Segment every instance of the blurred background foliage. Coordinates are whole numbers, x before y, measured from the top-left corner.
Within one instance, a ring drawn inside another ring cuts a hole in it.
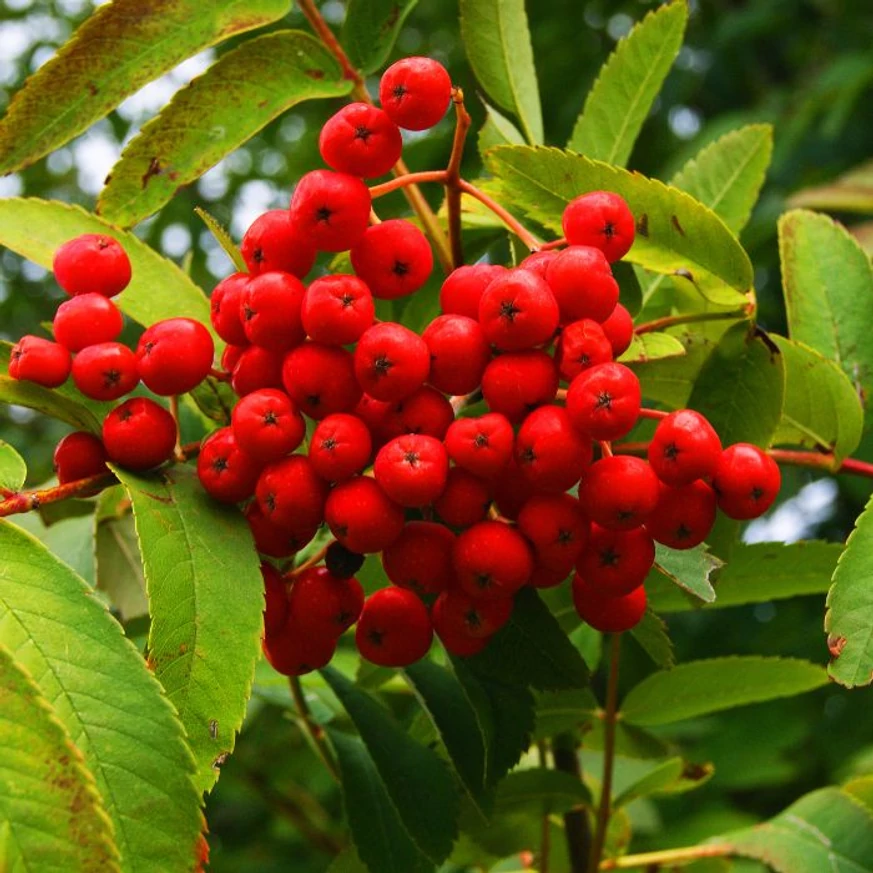
[[[639,139],[630,167],[664,179],[706,143],[740,124],[765,121],[775,126],[775,155],[761,201],[742,237],[755,265],[762,325],[784,331],[774,222],[793,191],[830,179],[873,156],[873,8],[869,0],[692,0],[687,40]],[[631,805],[635,849],[684,844],[774,814],[806,790],[873,770],[873,744],[866,695],[833,688],[787,702],[770,704],[672,727],[664,739],[679,742],[691,761],[714,761],[715,777],[695,794]],[[214,871],[323,871],[346,840],[337,790],[295,726],[285,686],[260,686],[245,733],[208,804]],[[203,204],[239,239],[250,222],[264,210],[285,205],[295,178],[319,163],[316,140],[320,124],[340,103],[318,101],[294,108],[176,197],[165,209],[139,226],[136,232],[167,256],[187,266],[207,292],[232,267],[192,209]],[[549,144],[564,145],[598,69],[619,38],[655,3],[633,0],[538,0],[527,3]],[[196,57],[140,91],[85,134],[22,173],[0,178],[0,197],[33,195],[92,207],[104,179],[125,144],[177,89],[236,44],[231,40]],[[670,617],[670,626],[680,660],[726,654],[787,654],[825,661],[821,598]],[[0,109],[94,8],[90,0],[0,0]],[[747,539],[843,538],[867,491],[791,470],[778,508],[746,532]],[[457,5],[449,0],[421,0],[401,30],[394,54],[428,54],[441,60],[465,91],[477,130],[484,114],[459,36]],[[6,251],[0,253],[0,338],[12,339],[50,319],[61,294],[45,271]],[[24,410],[0,408],[0,434],[26,457],[34,483],[50,476],[51,452],[62,426]],[[408,135],[405,156],[412,169],[434,168],[447,158],[453,129],[449,118],[427,135]],[[628,686],[652,667],[641,651],[628,642],[623,670]],[[344,3],[328,0],[320,8],[332,26],[343,22]],[[473,177],[481,170],[477,151],[470,147],[463,172]],[[294,9],[274,27],[306,27],[300,12]]]

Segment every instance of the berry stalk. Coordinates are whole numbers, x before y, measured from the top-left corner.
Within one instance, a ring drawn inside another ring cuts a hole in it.
[[[456,125],[451,154],[446,172],[446,199],[448,214],[449,237],[454,267],[459,267],[464,263],[461,227],[461,209],[460,168],[466,139],[471,123],[471,119],[465,107],[463,91],[459,88],[454,88],[452,95],[456,116]]]
[[[322,760],[334,780],[339,781],[338,769],[331,750],[327,743],[322,727],[315,722],[305,698],[299,677],[295,676],[289,676],[289,684],[301,727],[310,739],[318,755]]]

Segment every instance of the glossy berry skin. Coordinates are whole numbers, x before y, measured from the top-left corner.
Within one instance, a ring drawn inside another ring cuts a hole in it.
[[[721,442],[717,434],[704,416],[693,410],[683,409],[670,413],[658,423],[648,449],[648,458],[653,470],[661,481],[676,487],[688,484],[697,479],[712,476],[722,454]]]
[[[452,314],[463,315],[478,321],[479,302],[484,291],[493,280],[509,272],[506,267],[494,264],[475,264],[461,266],[452,271],[443,282],[440,293],[440,308],[444,314]]]
[[[721,454],[713,475],[713,486],[717,495],[719,509],[730,518],[737,520],[746,520],[759,517],[769,509],[778,495],[781,483],[781,473],[775,461],[755,445],[738,443],[726,448]]]
[[[203,325],[193,319],[183,318],[174,318],[158,322],[147,329],[140,338],[136,353],[140,378],[147,387],[156,394],[166,396],[184,394],[196,387],[205,379],[211,369],[214,355],[214,344],[211,335]]]
[[[579,432],[597,440],[616,440],[628,434],[638,420],[641,404],[641,391],[638,377],[628,368],[618,363],[609,363],[596,366],[584,371],[573,380],[568,390],[566,408],[572,422]]]
[[[541,278],[545,279],[549,264],[561,253],[556,250],[546,250],[532,253],[521,261],[519,268],[535,273]]]
[[[263,641],[263,649],[266,660],[279,673],[289,676],[303,675],[326,666],[333,657],[336,647],[336,637],[311,633],[304,625],[300,625],[288,620],[279,632],[266,635]]]
[[[389,401],[401,401],[422,386],[428,376],[430,365],[430,353],[423,339],[402,325],[390,322],[372,325],[360,338],[354,354],[354,369],[357,380],[363,390],[375,399]]]
[[[629,456],[621,455],[603,458],[592,465],[583,478],[579,488],[579,501],[587,516],[601,526],[615,530],[627,530],[642,524],[655,509],[659,494],[659,482],[647,461]]]
[[[489,413],[478,418],[464,418],[456,420],[449,428],[445,438],[446,449],[452,461],[472,474],[489,480],[499,474],[508,464],[512,456],[514,444],[514,432],[508,418],[498,413]]]
[[[60,440],[55,449],[53,457],[53,465],[60,485],[98,475],[107,472],[106,462],[107,456],[104,446],[99,438],[87,432],[73,432]]]
[[[396,299],[411,294],[423,286],[433,269],[433,255],[426,237],[414,224],[402,219],[390,219],[369,227],[358,242],[352,248],[350,254],[351,262],[356,274],[367,284],[375,298],[382,299]]]
[[[306,627],[307,631],[320,636],[338,637],[358,620],[364,605],[364,591],[359,581],[353,577],[340,578],[333,576],[325,567],[312,567],[295,574],[288,598],[289,620],[296,625]]]
[[[211,433],[204,441],[197,459],[197,469],[198,477],[205,491],[214,499],[224,503],[238,503],[252,496],[261,470],[261,465],[241,449],[231,428],[226,426]]]
[[[375,480],[369,477],[359,476],[344,481],[335,486],[328,496],[324,514],[326,523],[337,540],[349,550],[361,554],[379,553],[390,546],[401,534],[405,521],[403,509],[389,498]]]
[[[231,422],[237,446],[254,460],[263,464],[278,460],[296,449],[304,439],[306,427],[303,417],[286,394],[276,389],[261,389],[244,396],[233,409]]]
[[[247,346],[240,346],[229,344],[223,350],[221,358],[221,366],[224,371],[228,373],[232,373],[244,351],[249,347]]]
[[[594,584],[577,574],[572,580],[572,590],[574,605],[581,619],[593,628],[604,633],[620,633],[630,630],[640,622],[646,610],[647,603],[646,592],[642,585],[623,595],[617,596],[608,596]]]
[[[234,391],[238,396],[243,397],[254,391],[269,388],[283,388],[282,374],[284,358],[282,354],[255,346],[248,346],[241,351],[232,371],[231,385]]]
[[[605,191],[595,191],[580,196],[571,201],[565,209],[562,220],[564,234],[570,245],[592,246],[601,250],[611,264],[620,259],[631,249],[635,234],[634,218],[626,202],[620,195]]]
[[[454,572],[451,555],[456,536],[444,525],[426,521],[413,521],[407,523],[399,537],[382,552],[382,562],[386,575],[394,585],[411,590],[420,595],[433,595],[446,590],[454,581]]]
[[[264,630],[266,635],[274,635],[280,632],[286,622],[288,614],[288,601],[285,583],[278,571],[270,563],[262,562],[260,569],[264,583],[265,596],[264,623]]]
[[[48,388],[58,387],[64,383],[70,374],[72,361],[69,351],[63,346],[40,337],[25,335],[13,347],[10,355],[9,374],[12,379],[30,381]]]
[[[99,294],[89,293],[75,296],[59,305],[53,323],[53,333],[56,341],[71,352],[78,352],[90,345],[114,341],[122,331],[123,325],[122,314],[111,300]]]
[[[337,413],[326,417],[316,426],[309,444],[309,457],[316,474],[328,482],[339,482],[350,478],[363,470],[369,461],[372,453],[372,440],[368,427],[357,417],[351,414]]]
[[[484,398],[491,411],[503,414],[513,424],[523,420],[527,414],[537,407],[554,400],[559,385],[559,375],[553,359],[540,349],[501,355],[495,358],[487,365],[482,378],[482,390]]]
[[[374,474],[377,482],[390,499],[404,507],[419,507],[428,505],[440,496],[445,487],[448,471],[448,456],[442,442],[432,437],[418,434],[406,434],[391,440],[378,451],[374,465]]]
[[[256,501],[252,501],[245,510],[245,516],[250,528],[254,540],[256,551],[277,558],[289,557],[307,545],[315,536],[318,530],[318,525],[301,525],[297,528],[283,528],[274,524],[265,515]]]
[[[523,506],[518,515],[518,529],[534,547],[536,562],[538,567],[559,573],[562,579],[568,575],[587,544],[590,526],[577,500],[567,494],[533,495]]]
[[[534,273],[524,270],[513,270],[495,279],[485,290],[480,299],[478,317],[487,341],[502,351],[516,351],[529,349],[549,341],[557,329],[559,318],[558,305],[547,284]]]
[[[715,523],[717,506],[716,495],[712,488],[700,479],[687,485],[676,487],[660,484],[658,501],[654,510],[646,520],[646,528],[655,541],[674,549],[681,550],[693,548],[705,541]]]
[[[210,316],[214,330],[225,342],[244,347],[249,341],[243,325],[241,302],[251,278],[248,274],[235,273],[220,281],[213,291],[210,300]]]
[[[177,438],[176,422],[167,410],[149,398],[136,397],[127,400],[109,412],[103,422],[102,439],[109,459],[120,466],[137,471],[149,470],[162,464],[172,456]]]
[[[620,596],[628,593],[643,583],[654,562],[655,550],[653,539],[643,526],[621,531],[607,529],[592,523],[588,544],[578,559],[576,566],[578,573],[599,590],[610,596]]]
[[[97,234],[85,234],[63,244],[55,253],[53,261],[53,272],[58,284],[71,296],[94,292],[108,298],[117,295],[127,287],[132,276],[130,260],[119,242],[108,236]]]
[[[577,482],[593,459],[593,447],[590,439],[578,433],[572,425],[567,410],[556,406],[543,406],[530,413],[519,429],[516,441],[515,452],[516,461],[523,475],[537,491],[560,493],[565,491]]]
[[[301,411],[312,419],[321,420],[331,414],[353,410],[362,393],[355,380],[353,357],[344,348],[312,342],[307,342],[288,353],[282,367],[282,381],[286,391]]]
[[[583,319],[571,323],[564,328],[557,344],[555,357],[561,378],[569,382],[583,371],[599,364],[611,362],[613,358],[612,346],[600,324],[590,319]]]
[[[389,587],[376,592],[367,599],[357,625],[355,637],[358,650],[365,659],[380,666],[391,667],[405,667],[421,659],[430,649],[433,636],[433,627],[427,609],[414,593],[405,589]]]
[[[447,652],[457,657],[470,657],[484,650],[487,646],[490,638],[486,637],[480,638],[473,638],[465,636],[459,633],[440,616],[439,622],[437,616],[432,614],[432,618],[434,625],[434,631]]]
[[[613,276],[607,259],[599,249],[583,246],[569,246],[550,262],[546,271],[546,281],[559,305],[562,323],[566,323],[588,318],[598,322],[605,321],[612,313],[619,299],[619,287]]]
[[[301,318],[301,309],[306,291],[301,281],[292,274],[275,272],[265,272],[250,280],[240,298],[240,317],[247,341],[272,351],[281,352],[287,351],[301,343],[305,336]]]
[[[485,368],[491,357],[490,350],[479,322],[465,316],[450,314],[437,317],[425,328],[422,337],[429,349],[431,359],[429,381],[438,390],[451,395],[462,395],[470,393],[479,387]]]
[[[442,493],[433,504],[438,515],[446,524],[459,528],[466,528],[484,520],[491,502],[491,493],[488,483],[459,467],[449,468],[445,486]]]
[[[453,559],[459,588],[473,598],[485,600],[511,596],[528,581],[533,571],[534,564],[532,548],[517,530],[502,522],[489,520],[478,523],[459,534],[453,550]]]
[[[301,313],[303,330],[312,340],[331,345],[347,345],[356,342],[368,327],[373,324],[375,313],[373,297],[367,285],[355,276],[338,274],[325,276],[315,280],[306,290]]]
[[[514,602],[510,596],[486,600],[471,597],[466,593],[455,590],[448,590],[440,594],[433,606],[432,616],[435,629],[439,635],[448,634],[450,638],[458,636],[475,640],[490,638],[508,622],[513,610]]]
[[[390,118],[401,128],[418,131],[428,129],[438,123],[446,113],[451,96],[452,86],[449,74],[440,63],[430,58],[420,57],[406,57],[392,64],[382,75],[379,90],[380,104]]]
[[[445,437],[449,427],[454,420],[454,410],[445,396],[432,387],[425,385],[399,403],[390,404],[382,423],[380,433],[385,437],[385,441],[404,434],[422,434],[441,440]]]
[[[361,569],[365,560],[364,556],[350,551],[338,542],[334,541],[328,546],[325,556],[325,566],[331,575],[342,579],[351,577]]]
[[[521,510],[526,503],[536,492],[528,477],[525,476],[513,455],[509,465],[496,477],[489,483],[493,491],[493,496],[500,514],[506,518],[517,519]]]
[[[72,378],[79,391],[85,396],[95,400],[108,401],[117,399],[129,393],[137,386],[139,379],[136,357],[128,347],[119,343],[108,342],[89,346],[75,356],[72,366]]]
[[[292,455],[263,468],[258,478],[255,490],[255,496],[263,514],[273,525],[289,532],[307,532],[321,524],[328,492],[327,485],[315,473],[307,457],[300,455]]]
[[[613,357],[617,359],[630,347],[633,338],[634,330],[632,317],[626,308],[619,303],[608,318],[601,323],[601,327],[612,347]]]
[[[383,110],[369,104],[360,102],[347,105],[334,114],[324,125],[319,136],[319,149],[324,160],[332,169],[345,173],[366,178],[377,177],[388,173],[401,157],[402,147],[402,136],[398,127]]]
[[[315,170],[304,175],[299,181],[293,193],[290,205],[290,215],[294,229],[321,251],[336,252],[348,250],[360,240],[368,226],[371,202],[368,188],[358,177],[326,170]]]
[[[289,273],[301,279],[312,269],[316,258],[316,248],[294,224],[288,211],[284,209],[269,210],[257,218],[245,233],[240,246],[240,251],[252,276],[274,271]]]

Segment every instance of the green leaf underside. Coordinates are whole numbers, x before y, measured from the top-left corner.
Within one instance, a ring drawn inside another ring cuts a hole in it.
[[[25,481],[27,473],[25,462],[13,447],[0,439],[0,489],[8,491],[16,491],[21,488]]]
[[[368,693],[358,688],[335,668],[323,668],[321,673],[348,713],[359,733],[380,780],[413,844],[435,864],[440,864],[448,856],[457,833],[456,819],[458,798],[449,769],[434,752],[414,741],[389,712]]]
[[[656,552],[655,567],[652,573],[664,577],[684,591],[702,601],[708,603],[716,600],[716,593],[710,581],[711,574],[723,564],[719,559],[707,552],[705,543],[692,549],[675,550],[656,543]]]
[[[682,758],[674,757],[663,762],[650,769],[646,774],[626,787],[614,798],[613,807],[625,806],[637,799],[654,793],[675,793],[677,788],[687,790],[693,785],[681,785],[684,776],[694,776],[698,778],[689,780],[699,785],[710,778],[713,772],[711,768],[687,764]]]
[[[733,292],[746,293],[752,286],[752,267],[747,255],[731,232],[714,213],[683,192],[655,180],[572,153],[552,148],[503,145],[490,151],[486,162],[497,179],[503,196],[546,227],[560,234],[562,210],[571,199],[590,190],[610,190],[624,197],[638,222],[635,242],[625,259],[658,273],[681,273],[695,282],[709,282]]]
[[[91,588],[33,539],[8,522],[0,522],[0,551],[5,559],[0,564],[0,640],[19,664],[38,680],[38,687],[78,748],[94,778],[114,828],[115,840],[122,857],[121,870],[139,873],[165,873],[169,869],[189,869],[201,823],[199,799],[191,778],[194,769],[181,726],[160,687],[118,625],[94,597]]]
[[[673,2],[651,12],[635,26],[627,36],[620,40],[601,70],[587,97],[583,111],[577,120],[568,145],[569,149],[608,163],[622,166],[626,165],[643,124],[681,46],[689,10],[684,2]]]
[[[289,108],[304,100],[342,96],[350,91],[352,83],[343,78],[338,64],[316,38],[300,31],[280,31],[246,41],[226,55],[175,95],[168,105],[130,142],[113,168],[98,201],[98,212],[117,225],[131,226],[166,205],[178,188],[191,182]]]
[[[576,730],[598,710],[599,704],[590,689],[579,690],[543,692],[536,693],[536,718],[535,733],[537,738],[547,738],[568,730]]]
[[[618,359],[621,363],[644,363],[654,360],[673,357],[681,357],[686,354],[686,350],[681,341],[673,335],[659,332],[649,332],[641,334],[634,335],[630,346]]]
[[[873,161],[868,161],[844,174],[830,183],[801,190],[793,195],[789,201],[791,206],[842,212],[855,212],[865,214],[873,213]]]
[[[368,75],[377,71],[386,63],[402,26],[408,16],[419,0],[349,0],[341,34],[341,41],[352,63],[353,67]]]
[[[669,636],[666,623],[655,613],[649,608],[643,618],[630,632],[634,638],[657,666],[662,669],[668,669],[675,665],[675,657],[672,642]]]
[[[196,0],[117,0],[95,11],[51,60],[42,66],[14,96],[0,125],[0,174],[23,168],[67,142],[105,115],[138,89],[203,49],[235,34],[270,23],[287,13],[289,0],[218,0],[205,4]]]
[[[543,142],[542,113],[524,0],[460,0],[460,16],[461,34],[470,64],[476,77],[486,93],[497,106],[514,114],[518,119],[528,141],[534,143]]]
[[[4,737],[0,749],[0,819],[8,823],[7,856],[3,869],[9,873],[32,870],[95,871],[118,871],[118,852],[112,838],[112,827],[91,775],[67,732],[30,676],[15,661],[5,646],[0,642],[0,733]]]
[[[131,499],[146,578],[151,619],[148,646],[150,663],[178,711],[197,764],[196,784],[200,791],[208,791],[218,778],[219,766],[234,747],[235,739],[244,717],[260,649],[263,603],[263,583],[249,528],[237,509],[221,505],[207,497],[192,468],[177,467],[147,476],[115,470]]]
[[[553,769],[531,768],[514,771],[502,781],[496,793],[495,804],[495,815],[510,812],[526,812],[533,817],[541,818],[546,815],[559,814],[575,807],[592,803],[592,798],[588,787],[574,775]]]
[[[630,723],[643,726],[661,725],[758,702],[800,694],[827,684],[827,674],[823,667],[807,661],[774,657],[744,656],[730,656],[680,664],[671,670],[652,674],[632,689],[624,700],[621,708],[624,720]]]
[[[489,149],[501,145],[524,145],[524,136],[510,120],[489,104],[484,103],[486,115],[485,122],[480,130],[478,138],[478,146],[480,154],[484,156]]]

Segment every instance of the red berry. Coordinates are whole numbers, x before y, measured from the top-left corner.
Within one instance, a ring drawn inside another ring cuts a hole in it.
[[[379,450],[374,463],[374,474],[377,482],[390,499],[404,507],[418,507],[428,505],[440,496],[445,486],[448,470],[448,457],[443,443],[433,437],[417,434],[406,434],[392,440]]]
[[[369,227],[350,252],[351,262],[356,274],[368,285],[374,297],[381,299],[395,299],[409,295],[421,288],[430,276],[433,266],[433,257],[430,245],[422,232],[409,221],[394,218]]]
[[[366,103],[352,103],[339,110],[324,124],[319,137],[319,148],[324,161],[334,170],[368,178],[381,176],[389,172],[400,158],[402,150],[402,137],[398,127],[383,110]]]
[[[391,322],[372,325],[360,338],[354,354],[354,370],[359,384],[366,393],[379,400],[399,401],[407,397],[420,388],[427,378],[430,365],[430,354],[427,346],[421,338],[404,326]]]
[[[30,381],[47,388],[54,388],[63,384],[70,375],[72,360],[69,352],[64,346],[36,336],[25,335],[11,348],[9,367],[9,374],[13,379]]]
[[[265,634],[273,636],[280,632],[286,623],[288,612],[288,601],[285,583],[278,571],[269,563],[263,562],[260,567],[265,591],[264,628]]]
[[[579,501],[587,516],[602,527],[618,530],[626,530],[641,525],[654,510],[658,500],[659,482],[648,463],[642,459],[622,455],[603,458],[592,465],[583,478],[579,488]]]
[[[244,351],[249,347],[227,344],[223,350],[221,358],[221,366],[227,373],[232,373]]]
[[[600,324],[590,319],[583,319],[571,323],[563,329],[556,348],[556,359],[561,377],[570,383],[582,371],[598,364],[611,362],[613,358],[612,347]]]
[[[352,413],[365,424],[370,432],[374,446],[378,447],[403,431],[398,429],[398,422],[391,421],[396,405],[386,401],[377,400],[364,393]]]
[[[616,440],[628,434],[638,420],[641,404],[641,391],[639,381],[634,372],[623,365],[615,363],[601,364],[584,371],[573,380],[568,390],[566,408],[572,423],[579,432],[597,440]]]
[[[293,455],[268,465],[261,472],[255,488],[255,496],[265,517],[274,525],[287,531],[306,532],[321,524],[324,518],[325,504],[328,494],[328,488],[325,482],[316,475],[308,458],[301,455]]]
[[[359,581],[353,577],[340,578],[333,576],[325,567],[311,567],[295,575],[288,598],[289,610],[289,620],[296,625],[306,628],[308,632],[321,636],[337,637],[358,620],[364,604],[364,591]]]
[[[300,344],[305,336],[301,315],[305,289],[301,281],[289,273],[265,272],[250,280],[240,299],[240,315],[246,338],[250,343],[278,352],[286,351]]]
[[[564,492],[577,482],[593,459],[593,447],[590,439],[579,434],[572,425],[567,410],[556,406],[543,406],[532,412],[525,420],[519,429],[515,449],[515,458],[522,473],[537,491]]]
[[[379,95],[382,108],[399,127],[409,130],[425,130],[437,124],[444,116],[451,98],[452,86],[449,74],[439,62],[427,57],[406,57],[392,64],[383,74],[380,81]]]
[[[280,353],[265,349],[258,346],[251,346],[244,349],[240,354],[233,368],[231,383],[233,389],[238,396],[242,397],[256,390],[271,388],[277,389],[283,387],[282,374],[284,356]]]
[[[475,599],[492,599],[511,596],[528,581],[533,571],[534,562],[531,547],[517,530],[502,522],[487,520],[479,523],[460,533],[454,545],[453,558],[459,588]]]
[[[449,314],[440,316],[433,320],[424,331],[422,337],[429,349],[431,359],[429,381],[437,390],[454,395],[464,395],[472,392],[480,386],[485,368],[491,357],[489,347],[479,322],[465,316]]]
[[[328,482],[337,482],[345,480],[362,471],[367,464],[372,453],[372,442],[369,429],[359,418],[351,414],[337,413],[326,417],[316,426],[309,444],[309,458],[316,473]]]
[[[440,627],[437,623],[434,615],[434,630],[446,651],[452,655],[465,658],[478,654],[486,648],[490,638],[476,638],[466,637],[453,631],[452,627]]]
[[[462,315],[478,321],[479,303],[482,295],[490,283],[498,277],[508,272],[506,267],[494,264],[476,264],[461,266],[452,271],[443,282],[440,293],[440,307],[443,313]]]
[[[488,483],[459,467],[449,469],[443,492],[433,505],[438,515],[445,523],[458,528],[465,528],[484,520],[491,502],[491,495]]]
[[[607,259],[599,249],[583,246],[570,246],[549,263],[546,274],[546,280],[559,305],[562,322],[571,322],[586,318],[599,322],[605,321],[612,313],[619,299],[619,287],[613,276]]]
[[[782,482],[779,468],[775,461],[755,445],[738,443],[726,448],[721,454],[713,475],[713,486],[718,497],[718,506],[725,515],[735,520],[746,520],[759,517],[768,510],[777,497]]]
[[[113,297],[125,289],[131,280],[131,263],[121,244],[109,236],[98,234],[84,234],[64,244],[54,253],[53,271],[58,284],[71,296],[93,292],[108,297]]]
[[[139,376],[147,387],[156,394],[167,396],[187,393],[203,381],[211,370],[214,354],[214,343],[209,331],[197,321],[187,318],[172,318],[154,324],[145,331],[140,339],[136,352]]]
[[[487,366],[482,378],[482,390],[484,398],[491,411],[501,413],[514,423],[521,422],[529,412],[541,405],[553,401],[557,392],[559,381],[558,371],[552,358],[540,349],[501,355],[492,360]]]
[[[117,399],[132,391],[138,385],[139,379],[136,356],[126,345],[113,342],[106,342],[86,347],[74,357],[72,368],[72,378],[79,391],[85,396],[95,400],[108,401]]]
[[[107,471],[106,465],[107,455],[103,444],[99,438],[87,432],[74,432],[61,439],[54,450],[53,465],[60,485],[98,475]]]
[[[658,423],[648,450],[649,462],[659,479],[669,485],[678,486],[688,484],[697,479],[713,475],[722,453],[721,442],[717,434],[705,417],[696,411],[684,409],[670,413]]]
[[[499,474],[508,464],[512,456],[514,441],[513,429],[508,419],[499,413],[490,413],[477,418],[467,418],[459,419],[450,426],[445,438],[445,443],[449,456],[454,463],[476,476],[489,479]]]
[[[404,525],[404,510],[389,498],[373,478],[358,476],[339,483],[330,493],[325,508],[325,519],[331,531],[340,543],[351,551],[361,554],[381,552],[400,536]]]
[[[510,519],[516,519],[525,503],[535,494],[535,489],[528,477],[524,475],[513,455],[509,465],[496,477],[490,482],[493,492],[494,500],[501,515]]]
[[[316,258],[316,249],[312,243],[294,224],[288,211],[283,209],[276,209],[267,212],[257,218],[248,229],[242,239],[240,250],[250,273],[254,276],[267,272],[278,271],[292,274],[301,279],[312,269]]]
[[[199,480],[206,491],[211,497],[225,503],[238,503],[251,497],[254,492],[261,468],[260,464],[241,449],[231,428],[225,427],[212,432],[204,441],[197,459],[197,471]]]
[[[224,279],[215,287],[210,298],[211,316],[212,325],[216,332],[225,342],[241,346],[247,345],[248,341],[242,320],[241,303],[251,277],[244,273],[234,273]]]
[[[647,601],[645,590],[642,585],[623,595],[610,597],[594,584],[578,575],[574,575],[572,589],[574,605],[581,619],[595,629],[602,632],[619,633],[630,630],[639,623],[646,611]]]
[[[432,643],[433,627],[426,606],[410,591],[399,588],[386,588],[373,593],[365,602],[356,630],[355,640],[360,654],[367,660],[380,666],[393,667],[408,666],[426,655]]]
[[[611,344],[614,358],[618,358],[630,347],[634,332],[632,317],[626,308],[619,303],[608,318],[601,323],[602,330]]]
[[[559,572],[561,580],[568,575],[587,543],[589,534],[589,524],[577,500],[567,494],[535,495],[526,502],[518,514],[518,528],[534,547],[537,566],[542,569]]]
[[[437,594],[445,590],[454,582],[454,571],[451,557],[455,536],[447,527],[433,522],[423,521],[412,521],[406,525],[398,538],[382,552],[382,563],[387,577],[397,586],[415,591],[419,595]]]
[[[290,676],[298,676],[326,666],[332,658],[336,648],[336,637],[312,633],[303,625],[299,625],[289,620],[278,633],[266,635],[263,642],[263,649],[266,659],[277,672]]]
[[[568,204],[563,213],[562,223],[565,237],[571,245],[592,246],[601,250],[611,264],[627,254],[633,243],[635,234],[634,218],[625,200],[617,194],[605,191],[594,191],[576,198]]]
[[[177,438],[177,427],[173,416],[164,408],[148,398],[136,397],[127,400],[109,412],[103,422],[102,435],[103,443],[110,460],[128,469],[140,471],[157,467],[172,456]]]
[[[716,494],[705,482],[698,480],[687,485],[676,487],[660,484],[658,501],[654,510],[646,520],[646,529],[656,541],[672,548],[680,550],[693,548],[703,542],[709,534],[715,522],[716,516]]]
[[[293,193],[290,205],[290,214],[294,231],[304,236],[320,251],[336,252],[350,249],[363,235],[368,225],[371,206],[371,200],[368,188],[360,179],[350,175],[326,170],[315,170],[304,175],[299,181]]]
[[[546,250],[532,253],[521,261],[519,268],[533,272],[545,280],[549,264],[561,253],[556,250]]]
[[[304,439],[306,427],[303,417],[286,394],[276,389],[260,389],[245,396],[232,411],[232,426],[236,442],[242,450],[258,462],[265,463],[278,460],[296,449]]]
[[[332,575],[342,579],[351,577],[361,569],[365,561],[365,556],[350,551],[338,542],[334,541],[328,547],[325,553],[325,566]]]
[[[380,432],[387,440],[407,433],[428,435],[442,441],[454,419],[454,410],[445,396],[430,386],[425,385],[408,397],[396,404],[391,404],[381,424]]]
[[[637,527],[630,530],[610,530],[592,523],[588,544],[577,562],[577,570],[580,575],[605,594],[616,596],[625,595],[642,584],[653,565],[655,557],[654,541],[644,527]]]
[[[556,587],[562,584],[566,579],[572,569],[572,565],[567,569],[555,570],[549,569],[537,564],[530,579],[528,584],[532,587],[538,589],[546,589]]]
[[[513,270],[495,279],[483,293],[480,300],[478,317],[486,339],[500,350],[515,351],[529,349],[551,340],[558,325],[559,312],[557,303],[547,284],[534,273],[524,270]]]
[[[513,611],[514,602],[511,597],[502,597],[486,600],[471,597],[465,593],[454,589],[440,593],[433,606],[433,620],[434,626],[440,636],[447,633],[450,638],[459,636],[471,639],[486,639],[491,637],[507,623]]]
[[[280,527],[274,524],[264,514],[257,501],[252,501],[244,512],[251,531],[257,551],[275,558],[283,558],[292,555],[308,544],[315,536],[318,530],[318,525],[314,524],[308,527],[302,525],[297,529],[289,529]]]
[[[122,331],[124,317],[112,301],[100,294],[89,293],[79,295],[60,304],[57,310],[53,323],[53,333],[57,342],[72,352],[78,352],[90,345],[114,341]]]
[[[307,342],[289,352],[285,359],[282,370],[282,380],[286,391],[298,407],[311,418],[320,420],[331,414],[352,410],[360,398],[361,391],[356,382],[352,355],[343,348],[312,342]]]
[[[375,313],[373,297],[367,285],[357,277],[349,275],[328,275],[315,280],[306,291],[302,307],[302,324],[306,334],[314,341],[335,345],[346,345],[356,342],[368,327],[373,324]]]

